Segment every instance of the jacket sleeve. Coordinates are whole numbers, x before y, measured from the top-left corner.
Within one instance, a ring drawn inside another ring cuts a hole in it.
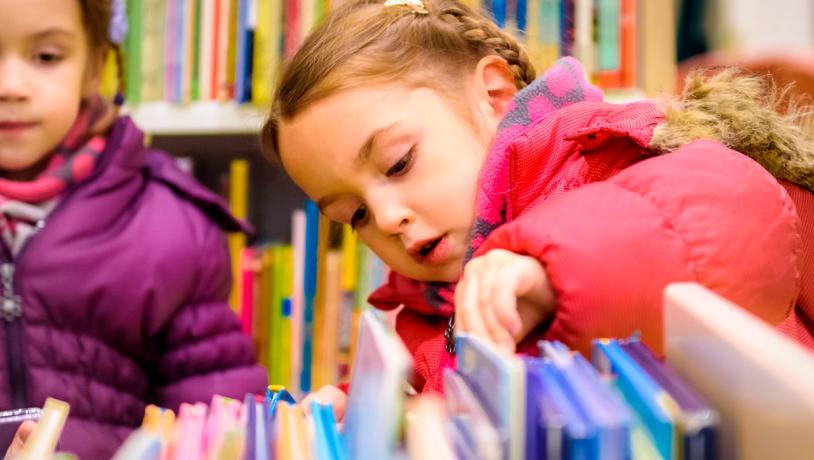
[[[557,311],[545,338],[560,340],[585,353],[589,353],[591,339],[598,337],[623,337],[639,330],[644,341],[659,354],[663,353],[662,296],[666,284],[677,281],[697,281],[775,325],[781,321],[792,307],[798,288],[799,223],[789,196],[771,175],[747,157],[712,141],[697,141],[674,152],[641,161],[608,180],[580,187],[536,205],[491,234],[478,254],[497,247],[537,257],[545,267],[557,300]]]
[[[154,372],[154,387],[156,402],[164,407],[175,408],[182,402],[207,402],[216,394],[241,399],[248,393],[263,394],[267,383],[267,372],[257,363],[250,338],[242,332],[238,318],[229,307],[227,300],[231,285],[231,274],[229,252],[223,235],[217,225],[208,225],[202,237],[202,246],[198,252],[197,277],[192,293],[185,304],[175,312],[159,335],[156,345],[159,353]]]

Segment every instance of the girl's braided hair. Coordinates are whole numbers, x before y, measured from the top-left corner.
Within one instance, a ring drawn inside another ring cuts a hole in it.
[[[514,77],[515,83],[519,90],[535,80],[535,72],[524,49],[515,38],[495,25],[491,19],[455,0],[425,0],[420,10],[408,5],[385,6],[381,0],[352,0],[329,14],[321,24],[312,32],[286,67],[275,92],[269,117],[261,133],[261,144],[266,152],[278,157],[278,128],[281,120],[292,118],[311,104],[340,90],[375,83],[389,84],[397,83],[435,88],[446,94],[455,94],[466,71],[472,71],[482,57],[495,54],[505,60]]]

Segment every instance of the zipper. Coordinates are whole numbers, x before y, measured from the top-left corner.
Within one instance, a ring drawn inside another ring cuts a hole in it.
[[[0,264],[0,285],[2,285],[2,295],[0,295],[0,309],[6,324],[6,351],[8,367],[8,381],[11,398],[12,408],[19,408],[26,407],[28,403],[27,384],[27,378],[23,358],[23,332],[22,315],[23,311],[22,298],[18,295],[15,281],[16,265],[9,256],[9,261],[5,261]],[[17,255],[16,259],[19,261],[22,254],[32,240],[45,226],[45,219],[41,219],[36,224],[32,232],[24,243]],[[52,216],[56,208],[51,211]]]
[[[12,322],[22,314],[21,300],[19,296],[15,294],[13,286],[14,274],[15,268],[13,263],[6,262],[0,265],[0,277],[2,280],[2,286],[3,290],[1,303],[3,316],[6,322]]]
[[[6,322],[6,345],[8,365],[8,376],[12,407],[17,408],[24,407],[27,401],[26,388],[26,376],[22,356],[22,322],[19,318],[22,314],[22,305],[20,296],[14,292],[14,282],[15,264],[5,261],[0,267],[0,277],[3,289],[0,305],[2,305],[2,313]]]

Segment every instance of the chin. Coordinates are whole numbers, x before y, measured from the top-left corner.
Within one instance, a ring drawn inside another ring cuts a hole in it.
[[[416,275],[419,275],[410,277],[418,281],[429,282],[440,282],[453,283],[458,281],[461,273],[461,269],[448,266],[436,268],[427,270],[426,268]]]

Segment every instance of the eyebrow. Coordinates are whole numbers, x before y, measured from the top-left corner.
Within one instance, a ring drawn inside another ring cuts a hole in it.
[[[381,137],[394,129],[398,124],[398,122],[394,122],[386,126],[374,130],[368,137],[357,153],[357,156],[355,161],[358,165],[368,161],[372,153],[374,145]],[[324,208],[329,205],[337,199],[338,195],[334,194],[330,194],[320,199],[316,203],[320,211],[324,213]]]
[[[60,27],[50,27],[34,34],[33,37],[38,39],[47,37],[52,36],[65,36],[69,38],[72,38],[76,36],[76,33],[72,30]]]

